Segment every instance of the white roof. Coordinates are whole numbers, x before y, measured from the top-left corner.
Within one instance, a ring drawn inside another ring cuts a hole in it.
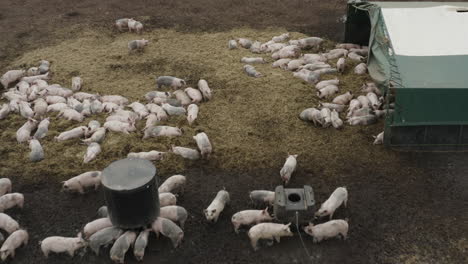
[[[459,55],[468,55],[468,12],[456,12],[462,10],[467,10],[467,7],[445,6],[409,8],[382,8],[382,12],[388,32],[390,36],[395,54],[410,56],[436,56]]]

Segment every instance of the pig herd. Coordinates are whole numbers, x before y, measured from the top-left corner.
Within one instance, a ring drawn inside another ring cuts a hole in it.
[[[233,39],[228,41],[228,49],[235,49],[239,47],[248,49],[253,53],[270,53],[273,60],[272,67],[279,68],[293,72],[293,76],[299,78],[305,82],[314,85],[317,91],[316,95],[321,99],[328,99],[340,91],[339,86],[340,82],[339,78],[325,80],[321,80],[323,75],[332,74],[343,74],[347,68],[346,59],[358,63],[353,70],[353,74],[360,75],[367,73],[367,66],[364,62],[369,52],[368,47],[347,43],[337,44],[336,48],[323,53],[301,53],[310,49],[319,47],[324,39],[316,37],[311,37],[295,40],[289,40],[289,33],[284,33],[264,43],[244,38]],[[307,108],[300,113],[299,118],[312,123],[317,126],[326,127],[332,126],[337,129],[341,129],[344,123],[339,114],[345,111],[346,106],[348,106],[347,121],[348,125],[366,125],[376,123],[378,118],[392,112],[393,109],[382,110],[382,103],[384,99],[380,90],[374,83],[369,82],[363,85],[361,91],[365,93],[355,98],[352,92],[348,91],[333,98],[332,102],[321,102],[317,108]],[[247,64],[243,66],[244,72],[251,77],[263,77],[262,73],[258,72],[251,64],[268,63],[263,57],[242,57],[241,62]],[[375,137],[374,144],[381,144],[383,140],[383,132]]]

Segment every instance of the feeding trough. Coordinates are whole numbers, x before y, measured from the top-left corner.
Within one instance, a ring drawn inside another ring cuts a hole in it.
[[[315,202],[314,197],[313,190],[311,186],[306,185],[302,188],[285,188],[282,186],[277,186],[275,190],[274,214],[276,219],[284,223],[289,222],[296,224],[296,219],[299,225],[308,223],[310,221],[314,218],[315,206]],[[295,218],[297,214],[298,219]]]
[[[140,228],[152,223],[159,216],[159,200],[156,175],[156,168],[150,161],[141,159],[128,158],[113,162],[106,168],[102,171],[102,180],[109,217],[113,225],[123,229]]]

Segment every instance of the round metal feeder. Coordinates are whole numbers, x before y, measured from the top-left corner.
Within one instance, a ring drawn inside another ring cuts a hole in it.
[[[111,163],[108,167],[103,170],[101,179],[104,191],[109,217],[113,225],[125,229],[129,229],[143,227],[153,222],[159,215],[159,201],[158,186],[155,166],[148,160],[132,158],[128,158]]]

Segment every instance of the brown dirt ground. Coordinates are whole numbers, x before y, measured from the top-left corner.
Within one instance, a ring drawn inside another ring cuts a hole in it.
[[[180,248],[173,250],[167,240],[152,239],[144,263],[257,263],[268,261],[274,263],[308,263],[297,237],[285,239],[281,244],[255,252],[251,251],[246,234],[236,235],[232,232],[229,216],[235,212],[250,207],[246,192],[255,189],[273,189],[278,183],[278,171],[284,159],[286,143],[303,155],[299,159],[300,166],[294,177],[294,185],[307,184],[313,185],[319,203],[337,186],[346,185],[350,191],[349,209],[339,209],[336,218],[350,218],[350,237],[346,242],[331,240],[314,246],[306,237],[306,242],[315,262],[330,263],[467,263],[468,246],[467,235],[467,154],[399,153],[377,147],[356,146],[369,141],[382,125],[344,130],[350,138],[345,145],[335,150],[327,150],[326,155],[311,156],[306,154],[310,144],[303,145],[303,140],[295,140],[298,135],[310,133],[319,149],[326,149],[340,135],[337,131],[315,129],[301,122],[294,122],[294,135],[286,135],[284,131],[275,131],[275,123],[287,119],[311,98],[302,96],[308,92],[304,86],[296,84],[294,97],[298,106],[279,101],[268,102],[271,108],[284,110],[285,114],[271,120],[267,112],[259,112],[254,121],[249,117],[241,127],[252,126],[251,131],[241,136],[237,130],[228,131],[258,144],[260,149],[279,149],[265,153],[245,153],[234,148],[224,148],[222,128],[210,126],[210,121],[230,122],[217,115],[205,116],[202,129],[208,129],[216,135],[218,158],[204,164],[184,164],[183,171],[189,178],[187,191],[178,202],[192,213],[186,226],[185,241]],[[343,28],[337,21],[345,7],[320,1],[225,1],[200,0],[196,1],[143,1],[141,5],[130,1],[80,1],[74,4],[61,1],[3,1],[0,5],[0,68],[2,72],[21,55],[28,51],[70,41],[87,28],[107,33],[114,18],[125,16],[143,17],[149,29],[170,28],[182,33],[201,32],[220,33],[243,27],[263,31],[266,27],[279,28],[339,40]],[[17,257],[10,263],[111,263],[106,252],[99,257],[89,253],[71,259],[67,256],[52,256],[47,260],[41,255],[37,242],[46,236],[53,235],[73,236],[87,222],[93,218],[97,208],[104,203],[100,191],[80,196],[61,193],[56,177],[67,178],[69,175],[60,175],[64,162],[57,159],[51,160],[47,168],[34,169],[31,165],[19,166],[18,160],[10,165],[8,157],[24,153],[24,146],[16,148],[11,131],[3,131],[0,155],[3,161],[0,176],[13,178],[15,191],[24,193],[26,197],[25,209],[8,212],[31,232],[30,245],[17,251]],[[234,202],[224,213],[217,225],[211,226],[203,221],[202,210],[221,187],[227,187]],[[258,166],[224,165],[215,160],[233,160],[244,155],[258,158]],[[256,99],[247,100],[249,93],[244,91],[232,100],[248,102],[232,108],[237,118],[242,115],[242,108]],[[218,97],[206,108],[228,106],[230,95],[225,91],[220,91]],[[9,119],[0,123],[2,130],[6,126],[17,127],[21,120]],[[216,78],[215,88],[228,83],[228,78]],[[70,170],[80,170],[79,163],[65,163]],[[171,62],[172,69],[182,65],[181,61]],[[209,74],[210,68],[193,75]],[[242,84],[256,81],[249,79],[241,79]],[[136,263],[131,256],[127,256],[128,263]],[[93,166],[102,168],[105,160]],[[170,171],[165,169],[161,174],[167,176]],[[61,82],[67,76],[56,76]],[[186,65],[180,73],[189,71]]]

